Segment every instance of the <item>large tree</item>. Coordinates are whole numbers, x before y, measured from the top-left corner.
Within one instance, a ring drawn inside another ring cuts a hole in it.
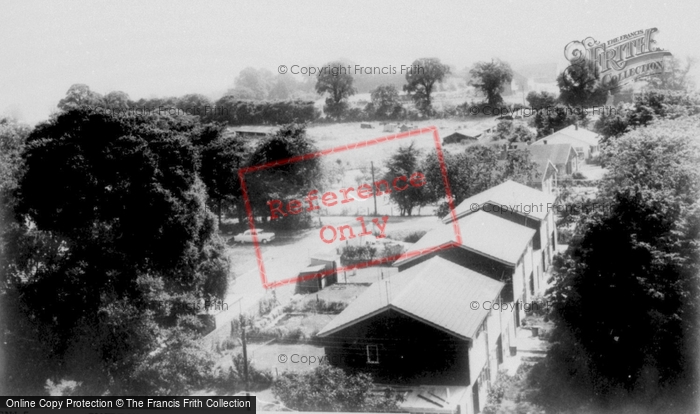
[[[353,76],[347,70],[347,66],[340,62],[332,62],[324,65],[324,70],[318,74],[315,89],[318,94],[322,94],[329,93],[325,102],[324,111],[329,115],[339,120],[344,114],[348,108],[347,98],[355,94],[356,90],[353,86]]]
[[[402,115],[403,107],[399,99],[399,93],[395,86],[390,84],[388,85],[381,85],[371,91],[371,103],[368,105],[366,110],[369,114],[369,115],[381,120],[392,119],[397,119]]]
[[[273,85],[273,73],[266,69],[256,69],[252,67],[248,67],[240,71],[234,82],[234,88],[228,92],[240,99],[245,99],[262,100],[267,99],[270,91]]]
[[[406,79],[407,83],[403,88],[407,93],[411,94],[415,104],[418,109],[425,113],[430,113],[432,110],[432,94],[436,83],[441,83],[444,79],[451,71],[449,66],[441,63],[440,59],[436,58],[422,58],[414,61],[412,65],[412,70],[406,72]]]
[[[96,106],[103,103],[101,95],[93,91],[85,84],[73,84],[66,93],[66,97],[60,100],[57,105],[60,110],[66,111],[88,105]]]
[[[274,162],[305,155],[318,151],[313,141],[306,136],[306,124],[291,124],[283,125],[276,133],[259,143],[246,164],[250,166],[272,165],[274,166],[246,174],[244,178],[253,210],[256,216],[269,217],[271,208],[266,203],[271,200],[280,200],[284,202],[293,199],[301,199],[311,190],[318,189],[322,181],[322,167],[319,158],[314,158],[275,166]],[[274,224],[281,225],[285,224],[292,227],[298,226],[308,222],[309,216],[305,213],[298,215],[290,215],[276,220]]]
[[[477,62],[470,71],[471,79],[470,84],[484,93],[488,104],[494,107],[502,104],[503,100],[500,94],[506,84],[511,82],[513,77],[513,72],[509,64],[496,59],[489,62]]]
[[[619,92],[619,88],[616,81],[612,81],[605,86],[600,80],[600,72],[595,62],[584,59],[581,59],[574,62],[563,71],[557,78],[557,83],[560,90],[560,94],[558,100],[565,105],[577,107],[587,107],[600,106],[605,104],[609,96]]]
[[[543,387],[553,399],[571,408],[572,395],[610,404],[654,404],[652,410],[659,412],[670,410],[683,413],[681,397],[690,399],[697,388],[697,342],[700,331],[698,309],[700,302],[699,261],[700,219],[700,149],[697,138],[700,133],[700,119],[696,116],[658,122],[623,135],[603,149],[609,171],[600,186],[594,209],[581,215],[572,241],[565,255],[557,260],[554,282],[550,295],[556,327],[553,338],[556,343],[548,355]]]
[[[402,146],[387,160],[386,167],[387,171],[384,178],[389,184],[393,183],[396,178],[404,176],[409,180],[414,173],[421,172],[420,157],[420,151],[412,143],[408,146]],[[390,194],[390,199],[398,205],[401,216],[407,215],[411,216],[414,208],[426,205],[429,198],[427,190],[422,186],[415,186],[411,185],[405,180],[402,185],[399,180],[399,188],[405,185],[407,188],[402,191],[393,190]]]
[[[679,58],[675,57],[671,57],[668,69],[661,73],[652,75],[645,79],[651,88],[659,90],[682,91],[689,91],[694,89],[696,85],[692,77],[692,71],[697,65],[697,59],[692,57],[687,57],[684,62]]]
[[[31,324],[14,327],[14,332],[36,340],[31,347],[53,362],[56,375],[83,379],[93,392],[148,393],[151,389],[133,388],[134,368],[154,356],[162,341],[171,336],[167,331],[173,320],[196,313],[195,301],[221,299],[227,290],[228,264],[221,242],[215,234],[215,219],[205,208],[206,195],[198,173],[198,158],[185,122],[154,115],[116,115],[85,107],[63,113],[36,128],[29,137],[23,156],[24,165],[18,186],[16,211],[24,232],[17,244],[24,247],[16,256],[10,277],[8,295],[16,300],[18,312]]]

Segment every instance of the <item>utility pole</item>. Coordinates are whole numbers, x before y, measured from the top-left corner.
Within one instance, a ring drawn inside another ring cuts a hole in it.
[[[377,216],[377,210],[376,191],[376,187],[374,192],[373,190],[374,208],[374,216]],[[373,184],[375,181],[375,177],[374,173],[373,160],[371,163],[371,170]]]

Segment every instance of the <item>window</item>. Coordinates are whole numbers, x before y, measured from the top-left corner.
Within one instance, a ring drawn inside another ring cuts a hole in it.
[[[378,346],[376,345],[368,345],[366,346],[367,352],[367,363],[373,364],[377,364],[379,363],[378,352]]]

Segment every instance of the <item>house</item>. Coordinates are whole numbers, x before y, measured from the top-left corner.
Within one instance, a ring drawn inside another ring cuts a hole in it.
[[[530,151],[533,146],[523,142],[509,143],[499,157],[500,162],[505,162],[508,153],[512,151],[526,151],[530,152],[530,159],[536,164],[535,175],[526,185],[548,194],[552,194],[557,185],[557,178],[559,174],[558,169],[550,159],[548,155],[540,156],[539,152],[550,150],[538,150]],[[534,148],[545,147],[543,146],[538,146]],[[538,156],[533,156],[534,153]]]
[[[556,230],[554,216],[554,206],[556,196],[510,180],[466,199],[455,208],[454,213],[458,220],[462,220],[470,215],[481,213],[491,214],[518,225],[524,226],[535,231],[532,241],[532,261],[534,268],[532,277],[528,280],[530,296],[538,295],[544,293],[546,282],[546,273],[551,265],[556,249]],[[487,237],[512,239],[510,232],[504,232],[494,235],[488,234],[489,230],[481,230],[475,237],[482,233]],[[451,214],[442,219],[446,225],[450,225],[452,218]],[[512,240],[508,243],[502,243],[503,249],[512,244]],[[491,231],[506,230],[499,227],[493,227]],[[554,168],[551,161],[547,161],[548,165]],[[516,286],[515,292],[519,291]]]
[[[587,160],[599,153],[599,144],[598,135],[591,131],[581,128],[576,125],[571,125],[537,141],[532,144],[533,145],[569,144],[574,147],[580,159]]]
[[[317,292],[330,285],[337,283],[337,261],[330,255],[324,254],[310,257],[310,264],[299,272],[296,288],[296,293],[304,294]]]
[[[569,143],[565,144],[530,145],[526,149],[530,154],[532,161],[540,165],[549,161],[556,167],[557,173],[557,178],[561,178],[564,175],[569,175],[578,170],[578,154]]]
[[[489,304],[499,303],[504,287],[503,283],[439,257],[433,257],[394,276],[374,283],[318,333],[323,342],[327,360],[349,372],[371,373],[377,382],[390,385],[419,387],[408,394],[401,409],[410,412],[455,412],[456,405],[461,413],[478,413],[485,404],[489,385],[495,378],[498,366],[507,357],[504,346],[509,344],[511,336],[504,328],[509,317],[506,312],[494,312]],[[427,404],[438,411],[430,410],[420,401],[422,393],[437,404]],[[444,389],[444,395],[429,392]],[[490,360],[491,354],[495,356],[493,365]]]
[[[519,300],[523,303],[529,296],[525,291],[525,282],[532,277],[533,267],[532,253],[535,230],[483,210],[478,209],[472,213],[457,219],[459,238],[453,223],[442,224],[427,233],[411,247],[411,251],[420,253],[403,257],[392,264],[402,272],[435,256],[441,257],[474,271],[505,283],[503,298],[505,302],[515,302]]]
[[[258,138],[265,137],[274,133],[278,128],[270,126],[246,126],[242,127],[235,127],[231,129],[238,136],[252,138]]]
[[[459,143],[465,141],[472,142],[476,142],[483,132],[469,129],[462,129],[464,130],[455,131],[451,133],[443,138],[443,144]]]

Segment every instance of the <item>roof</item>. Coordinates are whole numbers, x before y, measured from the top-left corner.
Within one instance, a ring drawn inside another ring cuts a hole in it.
[[[548,203],[555,203],[555,196],[543,192],[525,185],[509,180],[466,199],[455,208],[455,212],[458,218],[473,213],[472,206],[474,203],[480,206],[489,202],[501,205],[514,206],[526,204],[542,204],[546,207]],[[547,215],[547,208],[541,208],[524,215],[540,220],[544,220]],[[451,218],[450,214],[443,219],[443,222],[448,222]]]
[[[233,132],[248,134],[271,134],[278,128],[271,126],[244,126],[240,127],[236,127],[232,128]]]
[[[324,337],[383,312],[392,309],[463,339],[472,339],[490,311],[482,308],[473,311],[469,306],[474,300],[479,302],[496,299],[505,285],[500,282],[439,257],[434,257],[429,260],[393,276],[389,279],[376,282],[367,289],[345,309],[319,332],[318,336]]]
[[[480,210],[458,219],[461,238],[461,244],[457,246],[511,266],[515,266],[535,234],[535,230],[500,217],[494,214]],[[439,246],[456,245],[456,236],[454,227],[452,223],[442,224],[427,233],[411,247],[411,251],[425,251]],[[421,254],[398,259],[393,265],[399,266],[417,259]]]
[[[538,144],[544,144],[544,141],[550,142],[556,142],[560,140],[568,138],[577,140],[589,146],[595,146],[599,145],[598,136],[597,134],[593,132],[580,127],[577,130],[573,124],[548,136],[542,138],[533,143],[533,145]]]
[[[325,270],[325,265],[321,264],[322,265],[310,265],[300,271],[300,273],[316,273],[321,272]]]
[[[471,129],[460,129],[462,130],[457,130],[443,137],[443,140],[455,135],[460,135],[466,138],[475,139],[482,135],[482,132],[480,131],[475,130]]]
[[[539,164],[542,162],[550,161],[556,165],[566,164],[569,160],[573,147],[569,143],[565,144],[551,144],[544,145],[530,146],[526,149],[531,155],[531,160]],[[576,156],[576,152],[574,150],[574,157]]]

